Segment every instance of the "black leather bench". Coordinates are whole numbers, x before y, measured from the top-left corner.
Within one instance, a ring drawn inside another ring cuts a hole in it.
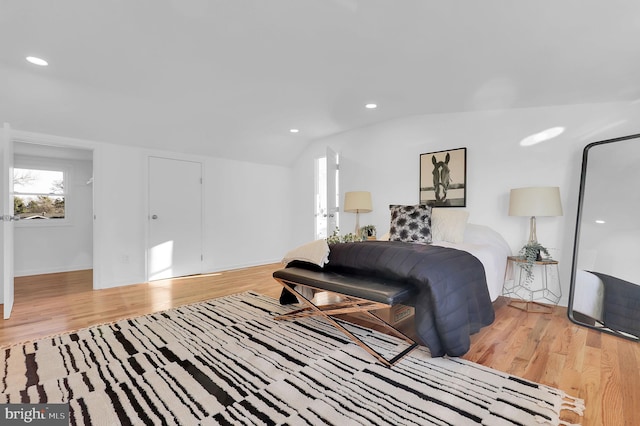
[[[390,366],[394,364],[419,345],[416,342],[376,315],[372,311],[391,307],[397,304],[413,306],[416,294],[416,288],[407,283],[374,277],[360,276],[334,271],[326,271],[296,267],[288,267],[274,272],[273,277],[282,284],[284,288],[295,295],[306,307],[274,318],[278,320],[287,320],[304,317],[315,316],[323,317],[357,344],[374,356],[383,364]],[[332,318],[336,315],[347,314],[356,312],[362,313],[408,343],[408,347],[391,359],[387,359]],[[343,300],[337,303],[326,305],[316,305],[310,300],[294,289],[298,286],[303,286],[318,291],[326,291],[340,295]]]

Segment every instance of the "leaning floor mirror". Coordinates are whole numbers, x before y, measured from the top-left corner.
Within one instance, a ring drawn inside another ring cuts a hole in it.
[[[568,315],[573,322],[636,341],[640,340],[640,221],[639,217],[640,205],[640,134],[592,143],[586,146],[583,153],[581,178],[569,301]]]

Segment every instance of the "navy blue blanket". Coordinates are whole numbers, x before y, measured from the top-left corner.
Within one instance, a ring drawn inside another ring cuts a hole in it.
[[[415,307],[415,328],[421,342],[427,346],[434,357],[446,355],[453,356],[461,356],[468,352],[470,345],[470,335],[479,331],[481,327],[491,324],[495,320],[495,315],[489,294],[483,265],[476,257],[464,251],[436,246],[410,243],[379,241],[356,242],[330,245],[329,263],[323,269],[351,273],[361,276],[377,276],[407,282],[417,287],[418,293],[416,300],[408,303]]]

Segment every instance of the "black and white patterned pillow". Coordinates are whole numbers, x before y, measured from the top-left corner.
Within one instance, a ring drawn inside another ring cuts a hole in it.
[[[395,241],[410,242],[428,244],[432,242],[431,221],[431,206],[427,205],[416,205],[412,206],[400,205],[390,205],[391,219],[390,236],[389,241]]]

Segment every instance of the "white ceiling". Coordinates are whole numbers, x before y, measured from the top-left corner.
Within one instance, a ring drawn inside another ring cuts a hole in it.
[[[275,164],[290,165],[309,141],[385,120],[411,115],[598,102],[631,101],[640,98],[640,2],[627,0],[449,0],[58,0],[54,1],[0,0],[0,119],[19,129],[72,137]],[[42,69],[23,60],[28,54],[48,59],[50,66]],[[375,111],[363,108],[368,101],[381,105]],[[288,133],[292,126],[301,130],[297,135]]]

